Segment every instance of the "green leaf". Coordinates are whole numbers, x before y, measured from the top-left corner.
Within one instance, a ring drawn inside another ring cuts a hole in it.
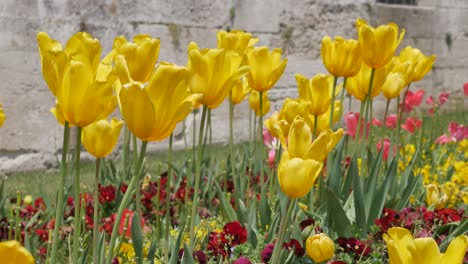
[[[389,168],[386,173],[384,182],[381,187],[378,191],[374,196],[371,203],[367,221],[367,225],[370,226],[374,225],[375,220],[379,217],[384,207],[388,192],[390,187],[394,181],[397,171],[397,160],[398,159],[394,158],[391,163]]]
[[[143,261],[143,241],[144,239],[141,227],[141,223],[140,218],[136,213],[133,215],[131,228],[132,228],[131,232],[133,245],[135,253],[135,256],[137,260],[137,263],[142,263]]]
[[[379,177],[382,159],[383,147],[379,152],[376,158],[377,159],[373,159],[372,170],[371,168],[370,173],[367,178],[365,187],[366,193],[365,201],[366,203],[366,212],[367,216],[369,213],[369,209],[374,198],[376,187],[377,189],[377,180]]]
[[[171,264],[177,264],[178,260],[178,256],[179,250],[181,244],[182,238],[184,234],[184,230],[185,226],[183,224],[180,228],[178,236],[176,240],[176,242],[173,248],[172,247],[171,256],[169,262]]]
[[[457,228],[451,232],[449,232],[449,234],[440,245],[440,250],[444,253],[449,244],[454,238],[464,234],[468,233],[468,218],[464,218],[462,221],[457,223]],[[455,226],[450,226],[450,230],[451,229]]]
[[[147,257],[147,262],[148,260],[150,264],[154,264],[154,262],[156,251],[156,246],[157,244],[155,239],[151,244],[149,248],[148,254]],[[169,250],[168,248],[167,250]]]
[[[181,264],[192,264],[194,263],[193,254],[190,248],[185,244],[184,245],[184,253]]]
[[[357,166],[358,166],[357,159],[353,158],[350,165],[350,173],[353,179],[353,194],[355,207],[355,211],[356,223],[359,229],[360,236],[363,237],[365,236],[367,232],[365,203],[361,185],[361,178],[359,175]]]
[[[214,184],[218,193],[218,196],[220,200],[221,208],[223,211],[225,215],[230,222],[235,221],[237,220],[236,213],[235,211],[230,204],[226,199],[224,192],[221,189],[219,185],[215,180],[213,183],[215,183]]]
[[[326,196],[328,207],[327,205],[328,216],[327,214],[328,220],[338,236],[348,237],[352,235],[352,227],[350,222],[346,215],[346,214],[338,198],[335,193],[328,188],[323,188],[326,192]]]
[[[342,184],[343,173],[341,170],[341,163],[344,146],[344,139],[342,138],[336,147],[330,159],[330,163],[329,169],[327,173],[327,183],[330,189],[337,193],[339,192],[339,188]]]
[[[82,256],[81,257],[81,264],[86,264],[87,260],[87,258],[90,246],[88,246],[90,245],[86,246],[86,248]]]
[[[262,225],[263,228],[266,229],[266,227],[269,223],[270,225],[271,217],[271,209],[268,202],[268,198],[266,196],[266,191],[262,191],[261,196],[259,207],[260,211],[260,221]]]

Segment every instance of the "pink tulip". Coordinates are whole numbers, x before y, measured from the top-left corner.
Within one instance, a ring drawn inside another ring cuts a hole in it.
[[[420,127],[422,124],[422,120],[420,120],[414,117],[411,117],[406,119],[405,124],[401,125],[402,128],[412,134],[414,133],[416,129]]]
[[[450,94],[450,92],[441,92],[439,95],[439,106],[442,106],[446,101],[447,103],[448,98]]]
[[[377,144],[377,151],[380,152],[383,146],[383,152],[382,157],[384,161],[387,161],[388,159],[389,152],[391,143],[389,139],[388,138],[384,138],[384,139],[379,141]],[[395,156],[396,151],[396,147],[394,146],[393,148],[392,155]]]
[[[347,129],[344,133],[344,134],[349,135],[353,138],[355,138],[357,132],[357,128],[359,123],[360,114],[358,113],[357,113],[350,112],[345,115],[345,119],[344,119]],[[365,123],[364,119],[361,118],[360,136],[358,137],[362,138],[364,127],[363,129]],[[366,131],[368,131],[369,125],[368,123]],[[368,137],[367,133],[366,135],[366,139]]]
[[[459,124],[455,122],[450,122],[448,126],[448,130],[451,135],[455,138],[457,142],[462,140],[468,138],[468,127],[465,126],[461,124]]]
[[[464,83],[464,95],[467,96],[468,96],[468,82]]]
[[[403,103],[403,110],[406,112],[410,112],[414,109],[412,108],[419,106],[421,103],[425,93],[424,90],[418,90],[414,92],[414,93],[410,91],[407,92],[406,95],[405,99]]]
[[[388,116],[387,117],[385,121],[385,125],[389,128],[396,128],[397,126],[397,118],[396,114],[392,114]]]
[[[269,149],[268,152],[268,161],[270,166],[273,166],[275,162],[276,158],[276,151],[279,147],[279,140],[272,135],[269,131],[268,129],[264,129],[263,132],[263,142],[265,146]]]
[[[120,220],[119,230],[119,234],[125,234],[125,237],[129,239],[131,238],[131,234],[133,218],[134,212],[128,209],[124,209],[123,212],[122,216]],[[144,225],[144,220],[141,216],[140,218],[141,225],[142,229]],[[125,229],[125,226],[126,219],[128,219],[127,222],[128,223]]]
[[[373,118],[372,121],[372,125],[376,127],[379,127],[383,125],[383,123],[379,120],[375,118]]]

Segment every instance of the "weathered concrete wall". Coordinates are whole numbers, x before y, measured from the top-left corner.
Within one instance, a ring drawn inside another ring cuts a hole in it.
[[[124,35],[129,38],[138,33],[147,33],[161,38],[160,59],[185,65],[187,43],[195,40],[201,47],[214,47],[216,43],[216,31],[227,27],[244,29],[259,37],[262,44],[272,47],[282,47],[289,60],[285,74],[268,96],[273,100],[272,111],[279,108],[284,97],[297,95],[294,73],[300,73],[309,77],[318,72],[324,72],[320,57],[320,40],[325,35],[351,37],[356,38],[354,23],[356,18],[361,17],[370,20],[373,24],[393,21],[408,29],[405,44],[415,45],[427,54],[434,53],[438,55],[434,72],[417,86],[437,90],[444,88],[460,90],[461,84],[466,81],[468,32],[468,0],[437,1],[423,0],[423,7],[412,7],[375,4],[373,0],[336,0],[330,1],[306,0],[202,0],[198,1],[184,0],[81,0],[1,0],[0,5],[0,21],[3,26],[0,32],[0,98],[8,119],[0,130],[0,171],[27,170],[54,166],[57,162],[56,154],[60,151],[62,140],[62,130],[48,110],[55,102],[42,77],[35,38],[38,31],[44,31],[64,44],[73,32],[86,31],[100,39],[105,52],[109,51],[115,36]],[[227,108],[226,104],[213,111],[214,142],[224,142],[228,135]],[[237,126],[235,139],[240,140],[248,138],[248,107],[245,103],[236,108],[235,121]],[[183,146],[183,130],[178,127],[175,146]],[[193,116],[189,116],[185,133],[192,134]],[[168,143],[151,143],[151,149],[164,148]]]

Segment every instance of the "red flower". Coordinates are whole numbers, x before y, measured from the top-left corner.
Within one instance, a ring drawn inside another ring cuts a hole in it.
[[[294,239],[292,239],[290,240],[292,241],[283,243],[283,248],[285,248],[289,250],[293,249],[295,255],[300,257],[304,256],[305,252],[305,250],[301,245],[298,240]]]
[[[261,254],[261,259],[262,263],[269,263],[270,259],[271,259],[274,247],[274,244],[270,243],[269,245],[268,243],[262,251]]]
[[[248,259],[244,257],[240,257],[240,258],[233,262],[233,264],[252,264],[252,262]]]
[[[36,236],[37,234],[39,238],[44,242],[48,242],[49,237],[48,232],[47,230],[41,229],[37,229],[35,230]]]
[[[122,216],[120,220],[119,229],[119,234],[123,234],[125,231],[125,237],[129,239],[131,238],[131,230],[134,213],[134,212],[128,209],[124,209]],[[141,216],[140,218],[141,225],[142,229],[144,225],[144,220]],[[125,222],[127,222],[128,223],[125,229]]]
[[[389,139],[388,138],[384,138],[383,141],[381,139],[377,144],[377,151],[380,152],[383,146],[383,152],[382,157],[384,161],[387,161],[388,159],[389,152],[391,143]],[[396,147],[394,145],[392,152],[392,156],[395,156],[396,151]]]
[[[390,114],[392,115],[387,116],[385,121],[385,125],[389,128],[396,128],[397,126],[397,116],[394,114]]]
[[[411,117],[406,119],[405,124],[401,125],[402,128],[412,134],[416,131],[415,130],[422,126],[422,120],[416,119],[418,118]]]
[[[468,96],[468,82],[467,82],[465,83],[464,84],[464,88],[463,86],[464,91],[464,95],[467,96]]]
[[[34,207],[39,210],[45,210],[46,208],[45,202],[44,202],[43,198],[40,197],[38,198],[34,201]]]
[[[47,254],[47,248],[45,247],[40,247],[38,250],[38,255],[42,257],[45,257]]]
[[[425,90],[419,90],[414,92],[409,91],[406,93],[404,102],[403,103],[403,111],[407,112],[411,112],[415,106],[416,107],[419,106],[421,103],[425,92],[423,91]]]
[[[371,252],[372,251],[369,245],[355,238],[338,238],[336,242],[339,246],[340,249],[346,253],[353,253],[355,258],[367,257]]]
[[[112,185],[104,186],[99,185],[98,189],[99,193],[99,198],[98,196],[99,201],[101,204],[113,202],[115,199],[116,192],[116,188],[113,186]]]
[[[223,230],[226,234],[230,236],[231,240],[231,246],[235,246],[236,245],[245,243],[247,240],[247,229],[242,226],[238,221],[233,221],[235,222],[228,223],[224,226]]]
[[[223,232],[211,232],[209,235],[208,245],[207,246],[207,250],[211,252],[212,256],[216,257],[220,256],[224,259],[228,257],[230,252],[230,247],[227,239],[226,238],[226,234]]]
[[[439,106],[442,106],[446,101],[447,103],[450,93],[451,92],[441,92],[439,95],[439,100],[438,98],[439,104]]]
[[[364,131],[364,124],[365,122],[363,118],[360,118],[360,114],[358,113],[357,113],[350,112],[345,115],[345,119],[344,119],[347,129],[344,133],[344,134],[349,135],[353,138],[356,136],[359,123],[359,119],[361,119],[361,125],[359,131],[359,136],[361,139]],[[369,125],[368,123],[365,130],[368,131]],[[368,136],[368,134],[366,134],[366,139]]]
[[[384,208],[382,213],[382,217],[380,218],[375,220],[375,222],[376,226],[380,227],[380,230],[384,233],[386,233],[388,229],[397,225],[398,225],[399,221],[399,215],[393,210],[388,208]]]

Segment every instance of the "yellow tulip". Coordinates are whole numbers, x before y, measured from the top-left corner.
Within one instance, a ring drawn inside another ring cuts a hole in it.
[[[121,112],[128,128],[135,136],[144,141],[155,141],[164,139],[172,133],[177,123],[183,120],[192,110],[197,101],[201,99],[202,95],[198,94],[191,94],[188,89],[189,77],[190,72],[187,68],[174,65],[169,63],[161,62],[151,77],[147,85],[145,85],[140,82],[132,81],[124,57],[120,55],[116,60],[119,71],[119,76],[126,76],[131,81],[123,86],[119,95],[121,103]]]
[[[310,110],[310,114],[317,116],[323,114],[328,110],[330,106],[333,89],[333,83],[334,79],[333,76],[319,73],[314,76],[311,80],[300,74],[295,75],[298,87],[299,97],[304,100],[311,102]],[[336,94],[340,91],[337,89]]]
[[[457,237],[451,241],[445,253],[441,253],[435,240],[431,237],[426,237],[414,239],[410,231],[404,228],[396,227],[388,229],[387,234],[382,235],[387,246],[387,250],[389,255],[390,264],[416,264],[420,263],[435,264],[447,264],[462,263],[465,253],[468,248],[468,237],[463,235]]]
[[[236,52],[240,55],[243,56],[248,47],[253,44],[249,41],[253,38],[251,34],[240,30],[233,30],[228,32],[221,30],[217,32],[217,46],[218,48]]]
[[[160,40],[157,38],[153,38],[146,34],[140,34],[133,37],[133,42],[129,42],[122,36],[116,37],[114,41],[114,48],[116,51],[116,55],[123,55],[127,63],[128,70],[132,80],[144,83],[148,81],[153,71],[160,52]]]
[[[397,97],[400,95],[401,91],[403,91],[406,86],[406,79],[404,75],[400,73],[396,72],[390,72],[387,76],[385,81],[381,88],[382,91],[384,96],[389,100]]]
[[[386,25],[381,25],[376,28],[370,27],[364,19],[358,19],[356,23],[359,39],[360,52],[363,61],[371,68],[382,68],[391,61],[395,51],[401,42],[405,34],[405,29],[401,30],[400,34],[398,33],[399,29],[397,24],[393,23],[389,23]]]
[[[190,52],[190,58],[188,64],[190,68],[190,86],[193,93],[203,94],[203,97],[200,102],[200,103],[212,109],[218,107],[223,101],[231,90],[249,70],[249,67],[245,66],[240,66],[241,60],[241,56],[232,52],[227,52],[222,49],[206,49],[200,51],[198,47],[193,45],[189,46]]]
[[[268,90],[273,87],[280,78],[284,71],[287,63],[287,59],[281,60],[282,50],[277,48],[271,51],[266,47],[253,47],[246,55],[247,63],[250,67],[250,71],[247,75],[248,82],[251,88],[259,92],[264,92]]]
[[[425,56],[420,50],[416,48],[412,48],[410,45],[400,51],[399,59],[404,62],[409,62],[412,66],[412,75],[411,82],[420,80],[431,70],[432,66],[436,58],[434,54],[429,57]]]
[[[251,91],[249,98],[249,102],[250,108],[254,111],[257,116],[263,116],[269,112],[270,108],[270,102],[268,98],[267,92],[262,93],[262,109],[260,112],[260,105],[259,98],[260,100],[259,92],[255,91]]]
[[[0,242],[0,259],[2,264],[34,264],[34,258],[27,249],[22,246],[19,242],[15,240],[10,240],[12,241]]]
[[[52,39],[44,32],[40,32],[37,37],[44,77],[51,91],[57,98],[58,103],[60,107],[53,110],[56,114],[72,125],[83,127],[88,125],[99,119],[103,116],[107,116],[114,109],[109,109],[109,102],[112,101],[113,94],[112,87],[116,78],[115,73],[104,70],[102,67],[109,67],[99,62],[102,48],[98,40],[93,38],[90,34],[82,32],[77,33],[72,36],[63,50],[60,43]],[[61,113],[57,113],[58,108]]]
[[[426,199],[427,203],[429,206],[434,205],[435,209],[440,209],[444,206],[448,199],[448,198],[444,193],[444,196],[440,197],[440,192],[436,184],[429,184],[426,188]]]
[[[0,127],[1,127],[6,119],[6,116],[3,110],[2,104],[0,102]]]
[[[288,152],[283,152],[278,168],[278,178],[281,189],[285,194],[291,198],[297,198],[302,197],[308,193],[312,187],[315,181],[319,175],[323,167],[323,163],[311,159],[291,158]]]
[[[273,113],[271,117],[267,119],[264,123],[267,128],[274,137],[279,138],[287,138],[290,130],[290,127],[297,116],[300,116],[312,128],[312,118],[309,112],[310,106],[310,102],[300,99],[296,99],[286,98],[283,104],[281,111]]]
[[[81,139],[84,146],[88,152],[97,158],[101,158],[106,156],[111,153],[115,146],[117,142],[119,137],[120,131],[123,125],[123,121],[120,121],[114,118],[109,122],[104,119],[100,120],[89,125],[83,128],[83,131]]]
[[[329,73],[337,77],[350,77],[354,76],[358,73],[361,66],[361,58],[358,41],[352,39],[346,40],[341,37],[337,36],[333,42],[329,36],[325,36],[322,40],[321,49],[321,54],[322,60]]]
[[[357,99],[361,101],[365,100],[369,90],[369,86],[371,74],[371,68],[363,63],[361,66],[359,73],[355,76],[347,79],[346,86],[346,90]],[[375,96],[379,95],[382,86],[385,81],[386,77],[386,68],[380,68],[375,70],[373,81],[371,94],[371,98],[375,97]]]
[[[232,95],[231,102],[234,104],[240,104],[243,100],[244,98],[250,91],[251,90],[248,84],[248,82],[244,77],[242,80],[235,85],[232,89]]]
[[[314,261],[318,263],[326,261],[330,259],[334,256],[335,247],[334,243],[327,235],[323,233],[319,233],[306,239],[306,251],[309,257],[313,259]]]

